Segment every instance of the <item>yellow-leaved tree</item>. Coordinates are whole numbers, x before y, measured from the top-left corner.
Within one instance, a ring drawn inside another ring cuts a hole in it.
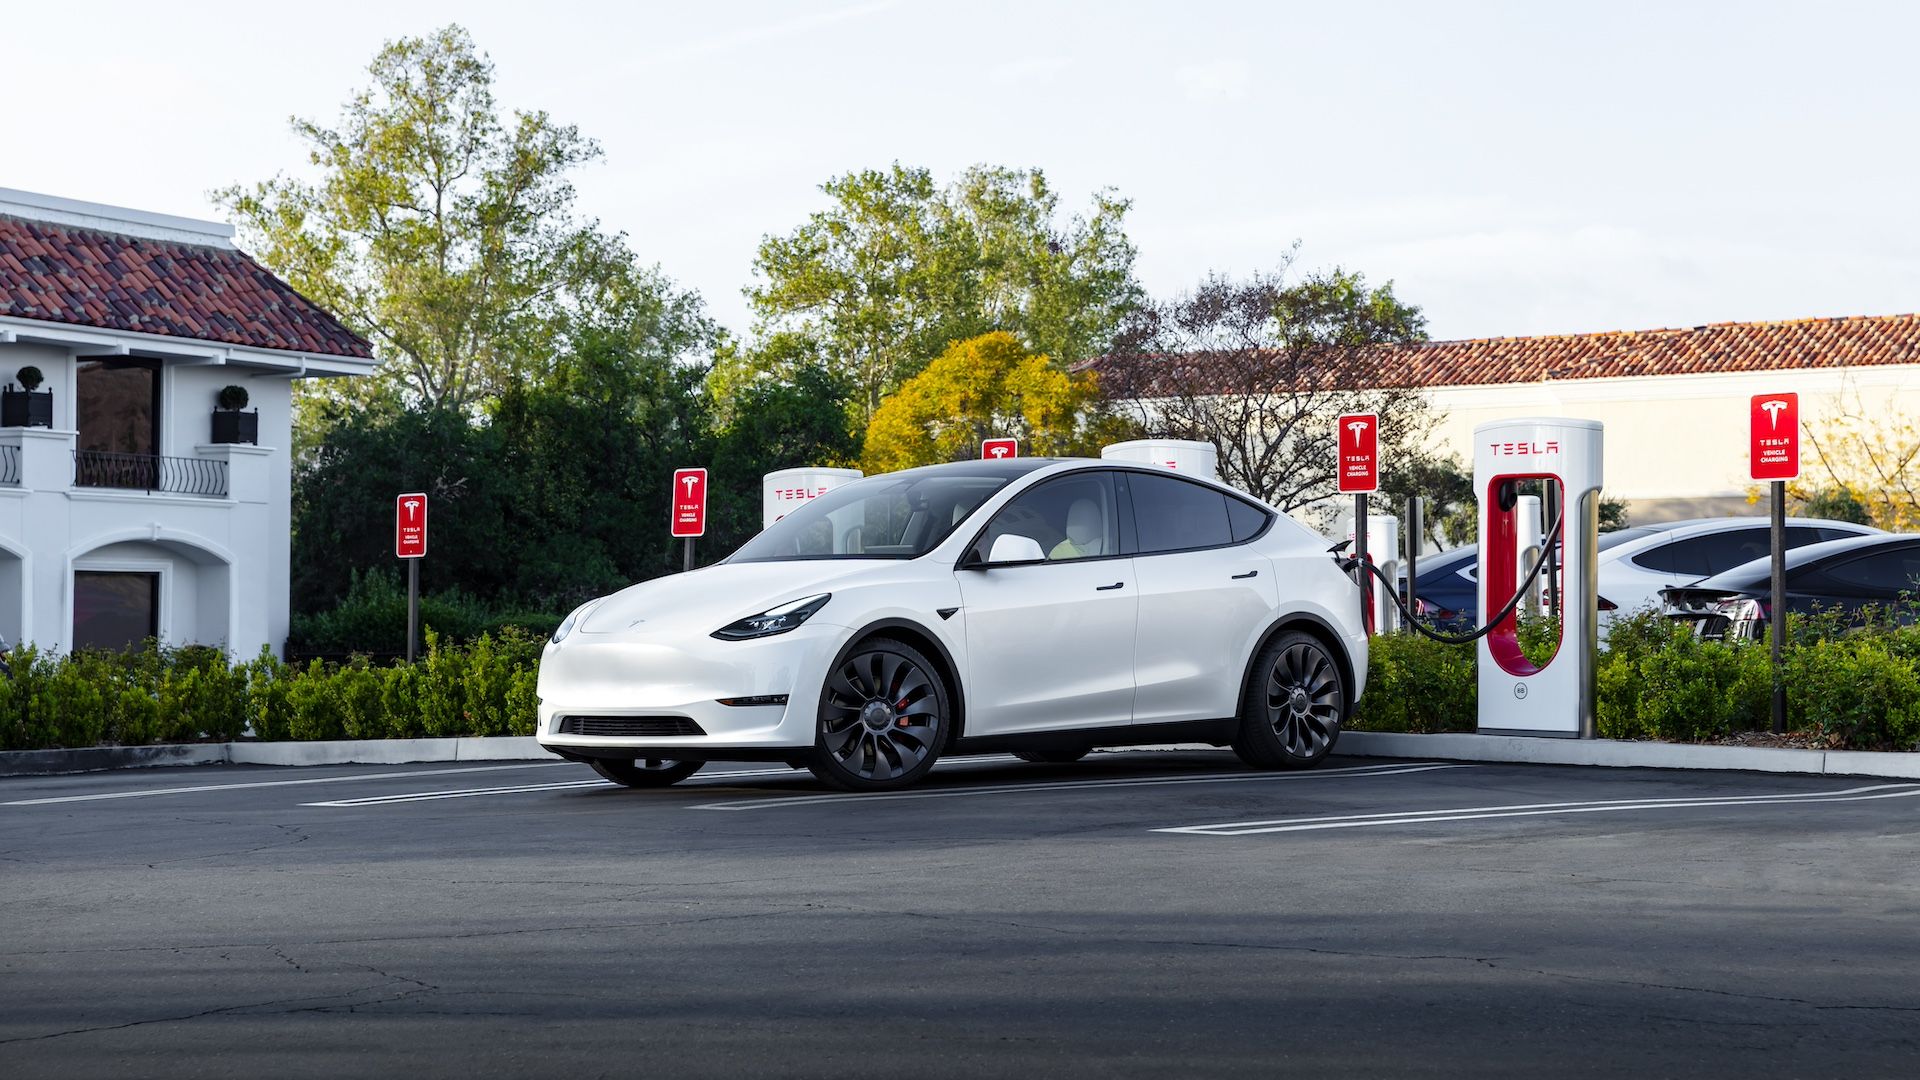
[[[1920,425],[1895,402],[1870,403],[1857,387],[1850,387],[1817,419],[1803,421],[1803,464],[1800,479],[1788,484],[1789,505],[1802,514],[1853,519],[1898,533],[1920,530]]]
[[[1064,371],[1045,356],[1028,351],[1011,333],[997,332],[951,343],[943,354],[881,402],[868,427],[861,466],[869,474],[977,458],[984,438],[1018,437],[1024,456],[1073,456],[1097,454],[1099,445],[1133,435],[1127,424],[1101,408],[1094,374]]]

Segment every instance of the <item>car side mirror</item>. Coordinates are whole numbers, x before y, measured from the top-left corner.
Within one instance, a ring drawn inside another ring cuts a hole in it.
[[[996,537],[988,556],[988,565],[1044,561],[1046,555],[1038,542],[1031,537],[1009,533]]]

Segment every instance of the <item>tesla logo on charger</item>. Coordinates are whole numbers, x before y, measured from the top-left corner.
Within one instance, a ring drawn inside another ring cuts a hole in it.
[[[1766,481],[1796,479],[1799,472],[1799,426],[1797,393],[1755,395],[1750,401],[1750,473],[1752,479]]]
[[[1337,463],[1338,492],[1348,494],[1366,494],[1378,491],[1378,419],[1375,413],[1341,415],[1336,430],[1338,448]]]
[[[981,460],[1004,460],[1018,457],[1018,444],[1015,438],[996,438],[985,440],[982,445]]]
[[[706,506],[707,471],[703,468],[677,469],[674,474],[673,503],[671,518],[671,537],[697,537],[703,535]]]

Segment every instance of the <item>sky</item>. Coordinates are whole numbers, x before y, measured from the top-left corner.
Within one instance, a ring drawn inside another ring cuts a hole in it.
[[[949,177],[975,162],[1043,169],[1071,212],[1106,187],[1133,201],[1127,220],[1145,287],[1172,296],[1209,274],[1275,270],[1298,241],[1298,267],[1356,269],[1425,309],[1433,338],[1511,336],[1920,310],[1920,81],[1912,62],[1920,3],[1600,3],[1053,3],[1040,0],[633,3],[520,2],[100,3],[18,5],[4,15],[10,44],[0,85],[0,186],[194,217],[219,217],[210,190],[309,168],[288,117],[334,121],[381,42],[460,21],[496,64],[496,96],[505,107],[544,110],[600,142],[605,157],[578,174],[579,207],[705,300],[713,316],[738,335],[751,330],[743,290],[761,237],[788,232],[825,204],[818,185],[837,174],[900,161]]]

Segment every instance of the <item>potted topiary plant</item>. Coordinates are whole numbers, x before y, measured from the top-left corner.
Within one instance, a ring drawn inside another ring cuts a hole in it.
[[[15,390],[11,381],[0,393],[0,427],[52,427],[52,391],[36,392],[44,380],[43,373],[36,367],[28,365],[19,369],[14,376],[23,389]]]
[[[216,398],[216,408],[212,415],[212,439],[213,443],[238,444],[258,444],[258,410],[243,412],[249,401],[249,395],[245,388],[237,385],[227,385],[220,390]]]

